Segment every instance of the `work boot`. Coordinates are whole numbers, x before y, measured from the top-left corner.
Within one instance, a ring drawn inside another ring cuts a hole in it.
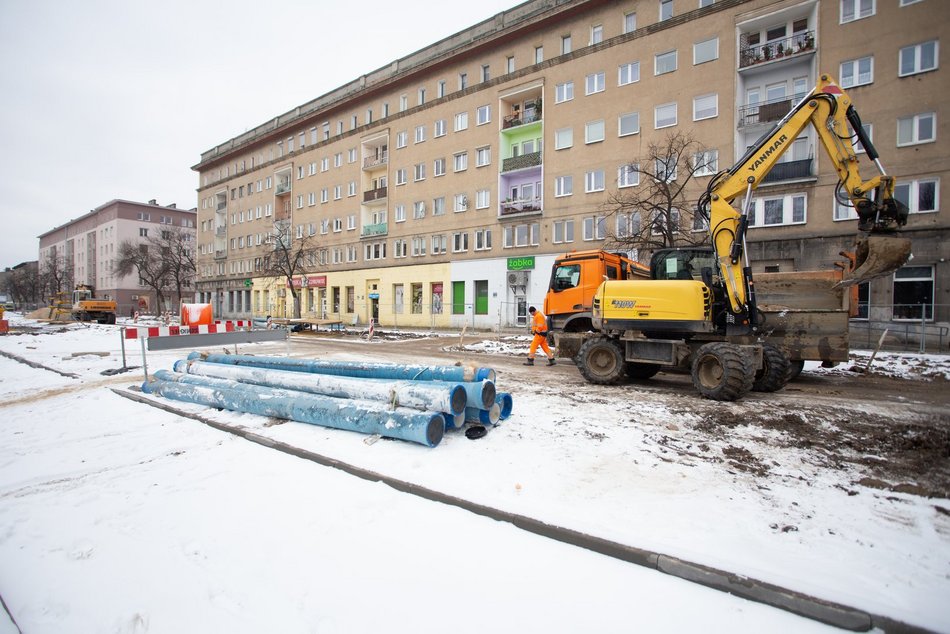
[[[525,362],[524,361],[524,365],[531,366],[535,365],[534,364],[534,359],[532,358],[527,358]]]
[[[556,358],[552,357],[548,359],[548,366],[554,366],[556,363],[555,359]]]

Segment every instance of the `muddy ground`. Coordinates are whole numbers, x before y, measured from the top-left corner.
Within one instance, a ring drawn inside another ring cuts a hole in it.
[[[868,356],[855,356],[855,362],[827,371],[823,369],[808,370],[782,390],[772,394],[752,393],[736,404],[723,404],[699,398],[686,375],[661,373],[651,379],[613,387],[588,384],[571,363],[560,359],[556,367],[524,367],[523,357],[513,353],[493,354],[473,352],[465,347],[483,336],[435,337],[382,332],[374,342],[309,335],[295,336],[293,341],[327,352],[370,352],[378,360],[418,362],[420,355],[432,360],[470,362],[495,368],[509,385],[513,379],[522,387],[551,393],[576,402],[581,412],[585,403],[612,404],[636,422],[639,404],[669,411],[669,424],[643,424],[644,433],[659,459],[689,463],[697,460],[720,465],[722,469],[763,478],[786,477],[797,468],[783,457],[792,455],[812,473],[830,470],[847,472],[842,482],[933,498],[950,498],[950,392],[947,380],[925,359],[910,356],[902,364],[900,376],[888,376],[886,368],[861,372]],[[593,442],[604,430],[589,430]],[[488,336],[504,343],[505,336]]]

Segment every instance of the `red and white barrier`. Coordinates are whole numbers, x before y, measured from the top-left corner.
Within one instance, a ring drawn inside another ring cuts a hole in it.
[[[231,332],[243,327],[239,324],[249,324],[249,322],[238,322],[228,321],[210,325],[188,326],[165,326],[143,327],[128,327],[124,329],[124,335],[125,339],[132,339],[165,336],[171,336]]]

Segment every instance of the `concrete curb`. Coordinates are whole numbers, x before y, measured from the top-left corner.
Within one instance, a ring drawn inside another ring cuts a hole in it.
[[[37,369],[41,369],[55,373],[64,377],[76,379],[80,378],[78,375],[71,373],[61,371],[35,362],[5,351],[0,351],[0,355],[10,359]]]
[[[187,412],[133,391],[111,388],[115,394],[207,425],[269,448],[325,466],[335,468],[365,480],[384,483],[397,490],[429,500],[454,506],[488,518],[509,523],[528,532],[661,572],[682,579],[850,631],[868,631],[876,627],[888,633],[927,634],[932,631],[890,618],[832,602],[741,575],[630,546],[541,521],[537,519],[501,510],[400,480],[263,436],[257,433],[211,420],[198,414]]]

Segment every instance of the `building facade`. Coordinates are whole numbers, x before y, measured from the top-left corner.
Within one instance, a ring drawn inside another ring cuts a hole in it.
[[[933,0],[532,0],[376,70],[204,152],[198,165],[198,298],[215,303],[217,315],[289,315],[291,290],[299,290],[304,314],[388,325],[492,328],[524,324],[528,304],[541,305],[555,256],[568,251],[599,248],[630,221],[609,212],[608,200],[626,187],[644,187],[626,168],[672,132],[687,133],[706,146],[711,167],[694,180],[694,201],[717,170],[727,169],[827,73],[849,91],[888,172],[898,179],[897,193],[913,212],[904,233],[914,241],[914,260],[894,276],[875,280],[860,289],[861,317],[872,321],[911,320],[942,323],[949,319],[947,220],[940,183],[950,169],[950,155],[938,145],[948,135],[945,97],[950,95],[950,77],[940,66],[939,42],[950,30],[950,4]],[[748,242],[754,271],[830,269],[852,248],[858,225],[853,210],[835,202],[836,173],[813,131],[803,133],[755,193]],[[275,230],[316,248],[307,271],[292,282],[264,275]],[[865,180],[877,173],[871,160],[860,163]]]
[[[194,243],[197,209],[180,209],[175,205],[161,206],[154,200],[144,203],[122,200],[112,200],[69,222],[39,236],[39,265],[41,278],[52,267],[60,267],[63,283],[59,290],[69,293],[75,285],[83,284],[95,287],[96,297],[116,300],[118,315],[129,314],[137,310],[154,313],[177,308],[172,306],[159,307],[151,290],[137,275],[117,276],[114,271],[121,244],[127,241],[144,244],[149,240],[170,229],[181,231],[185,240]],[[188,285],[189,296],[185,301],[193,299],[193,285]]]

